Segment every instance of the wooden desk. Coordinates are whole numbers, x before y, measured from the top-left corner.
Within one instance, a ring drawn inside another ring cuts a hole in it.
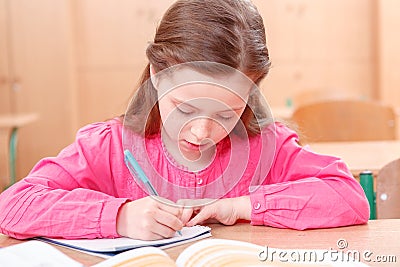
[[[37,114],[2,114],[0,117],[0,192],[7,186],[16,181],[16,153],[17,137],[18,129],[23,126],[37,120],[38,116]]]
[[[395,141],[378,141],[356,142],[334,142],[312,143],[308,144],[312,150],[319,153],[332,155],[340,157],[346,162],[353,174],[353,175],[357,177],[361,171],[370,170],[376,175],[381,168],[386,164],[400,157],[400,139]]]
[[[223,238],[244,241],[272,248],[291,249],[322,249],[326,250],[333,249],[338,249],[337,242],[340,238],[347,241],[349,250],[358,250],[361,252],[368,250],[372,252],[372,260],[376,256],[387,256],[392,255],[396,256],[398,265],[400,261],[400,242],[398,241],[400,237],[400,219],[392,220],[374,220],[365,225],[326,229],[320,229],[301,231],[260,226],[252,226],[248,224],[237,224],[233,226],[211,225],[213,238]],[[191,244],[186,244],[181,246],[168,249],[165,251],[175,260],[181,251]],[[373,263],[372,262],[367,265],[374,266],[399,266],[394,263],[391,264]]]
[[[400,259],[400,219],[393,219],[389,220],[377,220],[371,221],[366,225],[353,226],[337,228],[300,231],[259,226],[252,226],[247,223],[242,223],[231,226],[225,226],[218,224],[211,224],[213,238],[223,238],[244,241],[272,248],[291,249],[321,249],[328,250],[337,249],[337,240],[344,239],[347,241],[349,250],[356,250],[362,253],[366,250],[372,252],[371,259],[376,259],[376,256],[392,256],[396,257],[397,263],[387,263],[369,262],[368,265],[373,266],[398,266]],[[60,250],[76,260],[88,266],[89,266],[104,260],[97,257],[64,248],[56,247]],[[174,259],[187,247],[194,243],[189,243],[164,250]],[[0,247],[12,245],[23,241],[16,240],[5,236],[0,236]]]
[[[1,114],[0,117],[0,129],[16,127],[21,127],[34,121],[38,119],[38,115],[36,114]]]

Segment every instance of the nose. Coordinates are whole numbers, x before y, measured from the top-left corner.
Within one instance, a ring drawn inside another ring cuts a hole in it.
[[[193,135],[197,138],[197,141],[202,141],[202,140],[210,137],[212,120],[205,118],[200,118],[196,120],[195,120],[191,126],[190,130]]]

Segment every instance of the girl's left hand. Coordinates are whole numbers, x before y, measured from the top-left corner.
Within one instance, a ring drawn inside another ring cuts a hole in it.
[[[209,204],[189,209],[184,209],[181,218],[183,224],[187,226],[193,226],[197,224],[208,222],[219,222],[226,225],[233,225],[238,219],[251,220],[251,205],[249,196],[241,196],[243,197],[221,199],[214,201],[206,201],[211,204]],[[178,203],[185,204],[186,201],[178,201]],[[191,218],[194,212],[195,216]]]

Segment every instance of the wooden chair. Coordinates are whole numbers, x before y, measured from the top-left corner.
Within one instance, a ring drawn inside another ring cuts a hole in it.
[[[400,158],[393,161],[384,166],[379,172],[376,179],[377,183],[376,188],[376,213],[378,219],[395,218],[400,218]],[[399,155],[400,157],[400,150]]]
[[[392,107],[370,101],[352,100],[333,100],[329,101],[322,101],[303,105],[295,109],[292,116],[292,122],[296,123],[301,136],[306,142],[353,141],[391,140],[396,139],[396,116]]]

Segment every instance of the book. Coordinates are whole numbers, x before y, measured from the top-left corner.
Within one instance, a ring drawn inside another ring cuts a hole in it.
[[[319,267],[324,266],[335,267],[339,266],[350,267],[365,267],[366,265],[350,257],[342,257],[345,252],[341,251],[334,257],[330,256],[325,250],[316,250],[294,249],[286,250],[282,249],[268,248],[246,242],[224,239],[206,239],[194,243],[181,252],[176,261],[174,261],[168,256],[166,252],[156,247],[143,247],[136,249],[126,251],[92,266],[93,267],[164,267],[218,267],[222,266],[229,267],[261,266],[300,267]],[[12,266],[31,267],[35,266],[76,267],[84,267],[81,264],[71,259],[51,245],[37,241],[28,241],[28,242],[8,247],[0,250],[0,263],[6,262],[8,266]],[[18,254],[24,258],[28,259],[27,264],[31,263],[31,265],[24,265],[19,262],[6,261],[11,258],[17,259]],[[42,263],[35,262],[29,257],[42,258]],[[10,250],[14,252],[16,256],[11,256]],[[305,255],[314,255],[313,257],[303,256]],[[9,253],[1,253],[8,250]]]
[[[108,258],[115,255],[128,250],[151,246],[154,247],[158,247],[162,249],[190,242],[212,236],[211,235],[211,227],[197,225],[190,227],[183,227],[180,236],[177,232],[174,237],[164,239],[148,241],[129,238],[124,237],[118,238],[90,239],[58,239],[42,237],[34,238],[37,240],[43,241],[54,244],[78,250],[99,256],[104,258]]]
[[[226,239],[208,239],[196,242],[183,250],[178,257],[175,262],[163,251],[154,247],[149,247],[128,251],[93,266],[94,267],[131,267],[135,266],[168,267],[218,267],[222,266],[227,267],[255,267],[259,266],[294,267],[320,267],[324,266],[329,267],[367,267],[364,263],[359,262],[350,257],[344,256],[340,252],[334,256],[330,255],[324,250],[306,250],[302,249],[294,250],[288,250],[269,248],[242,241],[238,241]],[[307,255],[314,255],[310,257]]]
[[[0,266],[3,267],[13,266],[24,267],[40,267],[44,266],[53,267],[82,267],[83,265],[70,258],[66,255],[54,247],[48,244],[38,241],[32,240],[26,242],[6,247],[0,249]]]

